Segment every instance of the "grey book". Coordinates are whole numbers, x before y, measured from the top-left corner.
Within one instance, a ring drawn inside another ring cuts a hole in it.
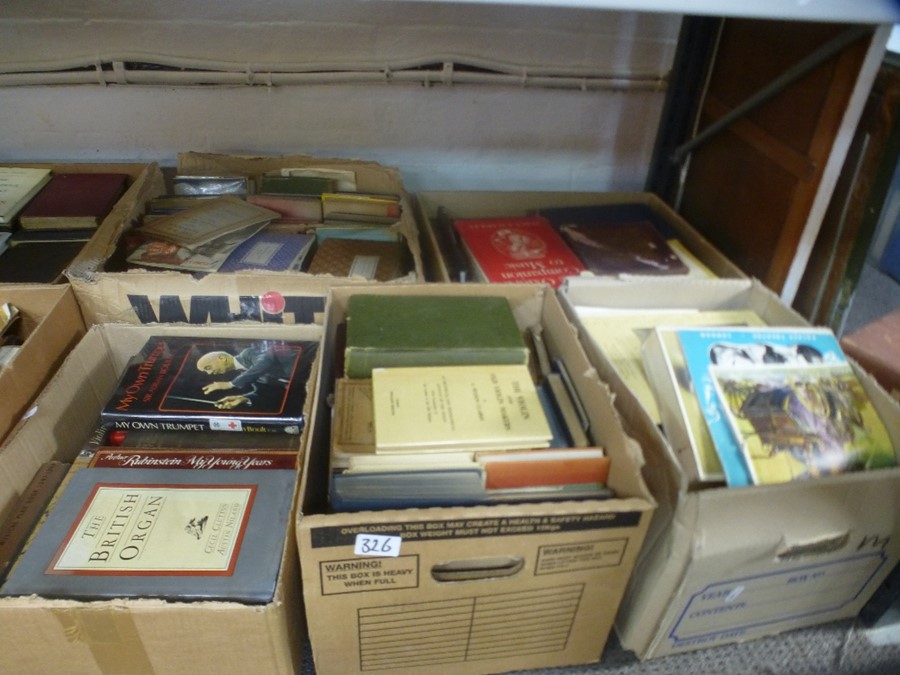
[[[145,597],[179,601],[217,600],[250,603],[270,603],[274,594],[288,530],[296,476],[295,470],[143,470],[87,468],[76,471],[0,589],[0,596],[36,596],[84,600]]]

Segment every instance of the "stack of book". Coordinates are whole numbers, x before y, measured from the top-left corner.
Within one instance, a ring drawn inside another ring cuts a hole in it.
[[[401,201],[398,195],[358,192],[355,171],[329,168],[286,169],[254,176],[221,175],[217,176],[176,175],[172,180],[172,192],[150,200],[143,223],[125,241],[127,262],[133,266],[170,268],[190,272],[233,272],[253,270],[358,276],[382,281],[404,276],[410,265],[407,246],[395,227],[401,215]],[[179,235],[187,221],[193,234],[200,230],[209,234],[201,241]]]
[[[554,390],[543,373],[505,298],[492,296],[379,295],[362,293],[350,296],[332,412],[330,504],[335,511],[602,497],[611,495],[605,484],[610,464],[602,449],[591,446],[583,420],[575,412],[570,389]]]
[[[14,305],[8,302],[2,302],[0,305],[0,368],[7,364],[16,354],[22,341],[18,330],[21,315],[18,308]]]
[[[129,176],[121,173],[78,173],[54,172],[46,168],[14,167],[0,167],[0,231],[3,241],[0,251],[0,282],[30,282],[49,283],[57,281],[125,192]]]
[[[662,428],[680,459],[689,479],[698,486],[724,484],[730,487],[778,483],[897,465],[895,452],[885,426],[830,329],[763,326],[751,325],[655,326],[642,346],[643,364],[659,410]]]
[[[23,495],[22,505],[0,533],[0,595],[82,599],[147,597],[181,601],[224,600],[247,603],[269,603],[274,595],[289,529],[297,475],[299,443],[307,385],[318,345],[315,341],[168,336],[154,336],[128,364],[103,410],[96,430],[72,465],[46,464]]]
[[[440,208],[435,223],[436,233],[446,251],[448,265],[454,278],[496,283],[541,282],[558,287],[566,277],[588,274],[624,278],[655,276],[687,277],[692,276],[712,277],[712,273],[682,244],[670,226],[650,211],[618,211],[602,205],[558,207],[539,209],[526,215],[479,218],[454,218]]]

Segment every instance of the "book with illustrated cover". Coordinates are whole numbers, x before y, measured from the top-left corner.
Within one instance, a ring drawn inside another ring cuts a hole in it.
[[[359,293],[350,296],[347,307],[347,329],[344,353],[345,375],[351,378],[370,378],[374,367],[485,364],[528,364],[529,351],[508,300],[501,296],[391,295]]]
[[[42,168],[12,167],[0,166],[0,225],[10,225],[21,210],[51,179],[51,170]]]
[[[165,241],[148,240],[141,243],[127,255],[126,259],[129,264],[140,267],[171,269],[184,272],[209,273],[220,271],[235,251],[265,227],[266,223],[255,223],[240,230],[226,234],[204,244],[191,248]]]
[[[299,271],[315,242],[315,236],[311,234],[278,232],[263,229],[242,242],[225,260],[217,271],[223,273],[250,270],[281,271]]]
[[[91,600],[106,598],[160,598],[176,601],[218,600],[251,603],[269,603],[274,594],[288,530],[296,478],[296,470],[217,470],[85,468],[75,471],[0,589],[0,595]]]
[[[896,455],[884,425],[848,362],[795,361],[781,365],[712,366],[710,370],[728,422],[746,461],[753,484],[770,484],[864,470],[896,466]]]
[[[235,196],[227,195],[208,200],[201,200],[197,206],[179,211],[144,223],[139,229],[139,233],[145,238],[173,243],[188,249],[193,249],[239,231],[245,231],[253,226],[261,227],[267,223],[280,217],[279,213],[247,202]]]
[[[501,283],[535,283],[542,282],[558,287],[566,277],[580,274],[586,270],[585,266],[560,236],[547,219],[540,216],[523,216],[476,219],[458,219],[453,222],[477,280],[484,282]]]
[[[548,447],[553,435],[528,367],[524,365],[471,365],[372,369],[372,388],[376,453],[495,449],[506,450]]]
[[[47,184],[22,210],[19,215],[19,223],[25,230],[96,228],[109,213],[126,190],[129,175],[118,173],[56,173]]]
[[[113,429],[155,431],[216,431],[277,432],[299,434],[304,423],[304,405],[308,380],[318,347],[315,341],[169,336],[153,336],[127,365],[114,392],[101,412],[101,423]]]
[[[676,331],[692,387],[722,466],[728,486],[740,486],[752,484],[752,474],[740,445],[725,415],[725,406],[718,393],[713,374],[713,368],[748,366],[828,364],[847,363],[834,334],[829,329],[796,327],[785,328],[765,327],[721,327],[717,328],[681,328]]]
[[[686,275],[689,271],[687,266],[669,245],[650,221],[643,220],[612,225],[584,225],[576,223],[564,223],[557,228],[563,238],[589,270],[598,275],[610,276],[631,275]]]

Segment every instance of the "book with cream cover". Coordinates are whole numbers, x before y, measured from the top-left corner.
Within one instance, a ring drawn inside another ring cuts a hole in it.
[[[0,167],[0,225],[9,225],[22,209],[51,179],[51,170],[42,168],[14,167]]]
[[[289,527],[296,475],[295,470],[214,470],[85,468],[75,472],[0,589],[0,596],[35,596],[84,600],[145,597],[181,601],[215,600],[265,604],[273,599]]]
[[[528,367],[524,365],[475,365],[398,368],[375,368],[372,373],[375,439],[376,453],[413,451],[480,450],[490,449],[505,450],[548,447],[553,435]]]

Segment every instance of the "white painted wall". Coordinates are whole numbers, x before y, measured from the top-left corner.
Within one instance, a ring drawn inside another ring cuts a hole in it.
[[[340,0],[226,0],[187,3],[177,0],[103,2],[84,0],[71,8],[49,0],[4,0],[0,5],[0,81],[26,82],[44,72],[99,63],[113,64],[114,70],[103,74],[89,71],[86,77],[124,84],[0,86],[0,160],[153,160],[172,165],[179,151],[190,150],[270,154],[303,153],[371,159],[400,168],[409,190],[470,189],[629,190],[642,188],[664,98],[664,83],[648,89],[555,89],[530,86],[530,76],[541,75],[580,77],[594,82],[608,78],[665,77],[670,67],[680,23],[679,15],[577,9]],[[242,82],[266,82],[269,73],[337,69],[370,74],[378,80],[365,84],[337,84],[197,86],[131,84],[127,61],[191,65],[238,73]],[[411,64],[452,62],[486,65],[512,76],[516,84],[418,84],[387,81],[384,72],[402,72]]]

